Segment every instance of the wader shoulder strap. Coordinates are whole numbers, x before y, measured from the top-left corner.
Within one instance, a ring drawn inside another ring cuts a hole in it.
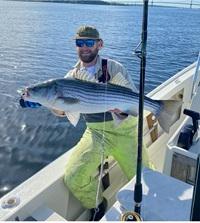
[[[99,82],[101,82],[105,83],[109,81],[110,79],[110,74],[108,73],[107,64],[107,59],[102,59],[102,75],[98,78]]]
[[[102,74],[98,79],[99,82],[107,83],[110,79],[110,75],[108,71],[107,64],[107,59],[102,59]],[[104,173],[105,171],[106,173],[102,179],[102,181],[103,189],[105,190],[109,187],[110,183],[110,179],[108,169],[109,171],[109,163],[106,161],[103,166]],[[99,172],[100,174],[101,165],[99,167]]]

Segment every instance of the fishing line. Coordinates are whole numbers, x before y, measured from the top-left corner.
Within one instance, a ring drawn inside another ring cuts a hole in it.
[[[101,158],[100,167],[100,171],[98,179],[97,193],[96,196],[96,205],[95,212],[93,216],[93,222],[94,220],[96,215],[99,211],[99,207],[98,209],[99,203],[99,197],[101,185],[101,180],[103,176],[103,170],[105,158],[105,152],[104,154],[105,148],[105,137],[106,121],[106,112],[105,113],[104,111],[103,124],[102,135],[101,152]],[[106,79],[105,86],[104,97],[104,101],[105,111],[106,111],[107,105],[106,101],[107,93],[107,80],[108,74],[106,69]]]

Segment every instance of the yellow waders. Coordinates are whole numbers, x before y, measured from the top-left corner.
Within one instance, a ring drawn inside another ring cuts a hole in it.
[[[72,152],[69,161],[66,166],[64,181],[67,186],[78,200],[80,200],[84,207],[90,209],[96,207],[96,197],[97,191],[98,179],[94,177],[98,167],[101,162],[102,143],[103,137],[102,137],[104,126],[105,124],[104,139],[104,156],[112,156],[119,164],[121,168],[129,180],[135,175],[136,168],[137,148],[137,118],[129,116],[126,120],[123,121],[120,125],[116,127],[113,121],[102,122],[98,123],[87,123],[87,128],[81,139],[78,144],[74,147]],[[99,197],[99,201],[102,202],[102,193],[100,190]]]

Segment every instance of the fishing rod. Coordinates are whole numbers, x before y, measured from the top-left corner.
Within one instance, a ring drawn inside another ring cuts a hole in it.
[[[140,215],[142,198],[142,184],[141,180],[142,170],[142,157],[143,137],[143,120],[144,100],[144,94],[145,78],[146,58],[147,35],[148,14],[148,0],[143,0],[143,17],[142,26],[141,43],[138,45],[141,46],[141,50],[139,52],[136,47],[135,54],[141,59],[140,66],[140,77],[139,98],[139,108],[138,129],[138,147],[137,162],[136,177],[136,181],[134,191],[135,211],[137,213]]]
[[[122,221],[141,221],[142,219],[140,215],[141,210],[142,196],[142,184],[141,180],[142,172],[142,158],[143,136],[143,121],[144,99],[144,91],[145,79],[146,57],[147,35],[148,13],[148,0],[143,0],[143,15],[142,28],[141,41],[136,48],[135,47],[134,54],[138,57],[140,58],[140,77],[139,98],[139,107],[138,128],[138,144],[137,159],[136,180],[134,191],[134,196],[135,206],[134,213],[133,211],[129,211],[124,213],[121,218]],[[138,50],[139,48],[140,46],[140,50]]]

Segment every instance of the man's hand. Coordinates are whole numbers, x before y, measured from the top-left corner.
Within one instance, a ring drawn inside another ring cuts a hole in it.
[[[115,114],[118,118],[122,120],[128,117],[128,114],[123,112],[124,111],[122,111],[118,109],[114,109],[112,110],[108,110],[111,112],[115,113]]]
[[[61,117],[65,117],[66,115],[64,111],[57,110],[55,109],[51,109],[51,112],[55,115]]]
[[[121,110],[117,109],[112,109],[114,110],[108,110],[111,112],[118,114],[123,113]]]

